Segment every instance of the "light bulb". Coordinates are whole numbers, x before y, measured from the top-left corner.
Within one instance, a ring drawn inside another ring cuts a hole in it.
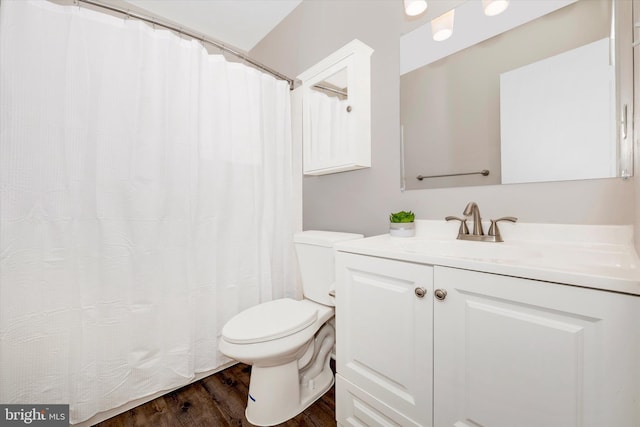
[[[454,22],[455,9],[454,9],[436,18],[431,21],[433,39],[436,41],[443,41],[447,39],[452,35]]]
[[[506,10],[508,6],[509,2],[508,0],[482,0],[483,10],[486,16],[494,16],[499,14]]]
[[[410,16],[416,16],[424,12],[427,8],[427,4],[426,0],[404,0],[404,5],[406,14]]]

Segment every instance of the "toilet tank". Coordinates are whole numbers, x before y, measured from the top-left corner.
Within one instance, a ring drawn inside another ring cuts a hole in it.
[[[335,243],[365,237],[360,234],[325,231],[309,230],[294,234],[294,241],[302,282],[304,298],[326,305],[334,306],[333,298],[329,297],[329,291],[335,288],[334,254],[333,247]]]

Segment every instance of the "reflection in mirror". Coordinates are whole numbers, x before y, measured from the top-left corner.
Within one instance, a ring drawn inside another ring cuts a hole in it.
[[[340,99],[346,99],[348,96],[348,91],[347,72],[346,68],[341,70],[330,76],[323,81],[319,83],[314,85],[312,88],[329,96],[337,97]]]
[[[310,136],[311,140],[310,148],[316,150],[313,157],[321,161],[336,158],[342,158],[348,155],[349,120],[348,116],[351,109],[349,105],[347,77],[347,69],[344,68],[311,87],[309,103],[310,110],[309,121],[311,128]]]
[[[615,115],[615,76],[610,62],[609,52],[610,40],[607,37],[540,61],[500,74],[500,103],[501,177],[502,183],[514,183],[615,177],[617,170]]]
[[[611,36],[613,23],[612,0],[578,0],[530,21],[481,42],[408,71],[401,76],[401,121],[403,152],[404,186],[411,189],[599,178],[621,176],[621,155],[616,133],[616,50]],[[520,12],[519,7],[548,2],[512,1],[503,18]],[[459,7],[473,7],[480,1],[470,0]],[[452,41],[463,25],[457,20]]]

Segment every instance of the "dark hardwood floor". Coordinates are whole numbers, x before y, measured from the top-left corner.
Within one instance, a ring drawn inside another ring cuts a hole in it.
[[[220,372],[158,398],[98,424],[94,427],[135,427],[149,426],[158,427],[253,426],[244,415],[250,376],[250,366],[238,364]],[[290,427],[327,427],[336,426],[335,415],[335,400],[333,387],[305,411],[294,418],[280,425]]]

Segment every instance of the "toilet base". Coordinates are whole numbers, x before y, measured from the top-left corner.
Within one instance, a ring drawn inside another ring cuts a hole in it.
[[[249,394],[247,406],[245,413],[247,420],[251,423],[258,426],[272,426],[288,420],[302,412],[330,389],[334,382],[334,376],[329,364],[331,358],[327,358],[325,368],[306,385],[300,385],[298,362],[293,361],[284,365],[269,367],[259,367],[253,366],[250,379]]]

